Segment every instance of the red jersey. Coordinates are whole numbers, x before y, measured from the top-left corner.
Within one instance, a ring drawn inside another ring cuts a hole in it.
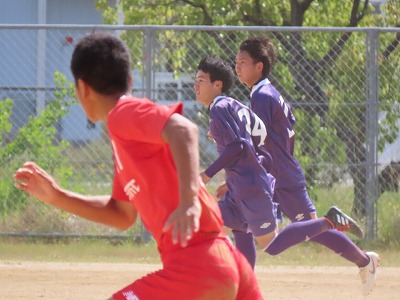
[[[177,207],[179,203],[179,189],[177,172],[169,145],[162,140],[161,132],[166,122],[173,113],[182,113],[182,104],[180,103],[169,106],[157,105],[148,99],[131,97],[122,97],[108,115],[107,125],[114,153],[114,176],[112,196],[115,200],[132,202],[138,212],[145,227],[151,232],[157,243],[160,250],[169,250],[178,248],[182,246],[172,244],[171,230],[166,233],[162,233],[162,229],[167,218]],[[202,207],[202,214],[200,220],[200,229],[187,244],[189,245],[221,235],[222,220],[217,203],[207,191],[203,184],[199,184],[199,197]]]

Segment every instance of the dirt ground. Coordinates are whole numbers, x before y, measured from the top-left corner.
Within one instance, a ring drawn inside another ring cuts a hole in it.
[[[49,263],[27,262],[0,262],[0,299],[50,299],[54,300],[89,299],[107,299],[115,291],[127,285],[136,279],[159,268],[159,265],[143,264],[86,263]],[[351,267],[316,267],[256,266],[256,273],[265,299],[277,299],[281,300],[290,299],[320,299],[327,300],[348,299],[385,300],[400,299],[400,268],[378,267],[378,276],[375,288],[367,298],[362,298],[360,290],[360,281],[357,268]]]

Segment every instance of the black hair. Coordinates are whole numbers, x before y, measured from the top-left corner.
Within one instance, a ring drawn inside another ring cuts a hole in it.
[[[275,47],[273,43],[269,38],[265,37],[257,36],[259,37],[253,37],[248,39],[244,41],[240,44],[239,50],[248,52],[252,59],[254,63],[261,62],[264,64],[262,72],[263,77],[267,77],[269,75],[277,57],[277,52]]]
[[[131,60],[129,50],[124,42],[119,38],[108,33],[102,32],[95,32],[82,38],[77,44],[73,52],[71,62],[71,69],[75,82],[79,79],[84,81],[98,93],[106,95],[123,95],[130,89],[131,67]]]
[[[234,75],[232,67],[225,61],[219,57],[210,55],[203,58],[200,62],[198,66],[198,70],[206,73],[210,75],[211,82],[218,81],[216,80],[221,80],[223,84],[222,87],[222,93],[226,92],[230,89],[233,84],[234,80]]]

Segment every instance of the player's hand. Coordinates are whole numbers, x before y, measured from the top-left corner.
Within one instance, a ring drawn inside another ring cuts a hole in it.
[[[182,247],[186,247],[188,241],[192,238],[194,232],[198,232],[200,226],[201,206],[197,196],[190,201],[182,201],[175,211],[172,212],[165,223],[163,228],[163,232],[166,232],[171,229],[172,231],[172,240],[173,244],[177,244],[179,240]]]
[[[45,171],[33,162],[26,162],[22,167],[17,170],[13,177],[15,181],[15,186],[19,189],[25,191],[30,195],[46,203],[51,203],[54,199],[56,194],[59,189],[58,185],[52,177]]]
[[[200,176],[202,180],[205,185],[212,179],[206,175],[205,172],[201,172],[200,175]]]
[[[208,131],[207,134],[208,139],[214,143],[215,143],[215,141],[213,137],[212,136],[210,131]]]
[[[226,181],[223,181],[218,187],[216,190],[216,194],[215,192],[216,198],[220,200],[224,194],[228,191],[228,187],[227,186]]]

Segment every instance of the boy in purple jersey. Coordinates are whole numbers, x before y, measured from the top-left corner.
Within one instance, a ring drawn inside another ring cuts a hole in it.
[[[240,81],[251,89],[250,98],[251,109],[263,120],[267,129],[267,137],[259,152],[267,151],[272,156],[272,165],[269,170],[276,179],[275,190],[273,200],[278,203],[281,211],[293,222],[304,221],[317,218],[316,210],[310,199],[306,189],[306,182],[300,163],[293,157],[294,141],[294,127],[295,119],[289,106],[285,103],[283,98],[267,78],[276,59],[276,50],[271,40],[263,37],[253,37],[242,42],[236,57],[236,72]],[[362,293],[367,296],[375,284],[375,270],[379,263],[379,256],[373,252],[364,253],[344,234],[337,230],[329,230],[319,235],[315,236],[309,240],[322,244],[355,264],[359,267],[362,284]],[[239,241],[243,244],[247,242]],[[277,253],[281,252],[277,249]]]
[[[210,134],[216,143],[219,156],[201,175],[204,183],[208,183],[211,178],[221,170],[225,168],[227,191],[219,202],[225,226],[233,230],[235,237],[237,233],[246,238],[254,236],[260,247],[270,254],[276,254],[296,244],[313,237],[333,228],[358,228],[358,233],[355,229],[352,233],[362,236],[362,232],[354,221],[336,208],[331,208],[325,217],[287,225],[278,235],[276,223],[276,215],[272,198],[275,179],[270,175],[259,161],[268,161],[268,152],[264,150],[265,158],[255,151],[264,145],[267,136],[264,123],[250,109],[239,102],[222,94],[228,91],[233,82],[233,71],[228,64],[218,57],[214,56],[207,56],[199,64],[194,86],[197,101],[209,108],[209,118]],[[251,248],[241,248],[240,239],[236,245],[249,260],[253,267],[255,262],[250,259],[255,253],[254,242]],[[245,245],[249,245],[246,241]]]

